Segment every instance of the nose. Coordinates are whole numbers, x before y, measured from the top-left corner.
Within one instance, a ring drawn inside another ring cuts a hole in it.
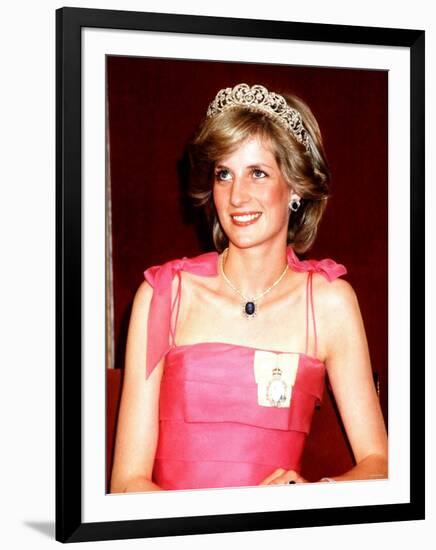
[[[232,206],[238,207],[249,201],[250,197],[248,189],[248,184],[243,177],[235,177],[232,185],[230,197],[230,202]]]

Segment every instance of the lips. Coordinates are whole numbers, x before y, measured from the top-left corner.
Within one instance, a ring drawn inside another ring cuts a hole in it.
[[[230,214],[233,224],[240,226],[245,226],[250,225],[254,223],[259,219],[262,214],[261,212],[242,212],[240,213],[236,213]]]

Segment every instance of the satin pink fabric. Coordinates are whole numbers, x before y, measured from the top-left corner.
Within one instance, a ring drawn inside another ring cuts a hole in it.
[[[147,377],[161,358],[165,356],[164,372],[161,383],[159,407],[159,438],[154,462],[153,481],[166,490],[246,486],[257,485],[277,468],[300,470],[305,441],[310,429],[315,403],[322,398],[326,368],[322,362],[303,353],[298,353],[298,367],[289,407],[267,407],[259,405],[253,367],[256,349],[232,344],[213,342],[176,346],[171,341],[171,281],[182,269],[203,276],[218,276],[217,253],[212,252],[189,259],[185,258],[149,268],[143,273],[153,288],[148,324]],[[346,268],[330,259],[300,261],[292,249],[288,246],[288,262],[291,269],[302,272],[307,271],[321,273],[330,281],[346,273]]]

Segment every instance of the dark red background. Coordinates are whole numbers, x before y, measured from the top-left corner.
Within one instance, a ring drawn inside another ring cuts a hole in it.
[[[192,256],[214,248],[204,230],[199,237],[197,222],[184,198],[185,182],[184,152],[186,145],[218,90],[239,83],[262,84],[271,90],[293,93],[303,98],[312,109],[320,125],[332,174],[332,195],[315,244],[305,257],[317,258],[330,257],[346,266],[349,273],[345,276],[357,293],[367,333],[373,369],[379,375],[381,405],[387,422],[387,262],[388,258],[387,115],[388,73],[383,71],[161,59],[107,56],[109,154],[112,207],[115,361],[117,367],[123,366],[126,337],[132,299],[147,267],[182,256]]]

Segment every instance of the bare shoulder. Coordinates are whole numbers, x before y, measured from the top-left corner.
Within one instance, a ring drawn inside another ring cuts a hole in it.
[[[313,290],[314,303],[318,314],[324,319],[329,321],[329,323],[343,324],[352,316],[359,312],[358,300],[354,289],[350,283],[342,278],[338,278],[332,281],[328,281],[324,276],[318,273],[314,273],[312,286]]]
[[[181,282],[185,299],[196,299],[194,298],[200,296],[204,299],[209,295],[215,293],[217,288],[217,277],[206,277],[197,275],[186,271],[181,271]],[[172,288],[173,296],[177,289],[179,284],[177,276],[173,278]]]
[[[151,299],[153,294],[153,288],[145,279],[139,286],[136,291],[134,298],[133,304],[135,308],[144,309],[148,309],[150,304]]]
[[[318,333],[321,335],[320,344],[322,359],[327,361],[337,354],[338,349],[346,349],[345,343],[356,342],[358,334],[362,333],[362,323],[360,310],[356,294],[351,284],[346,280],[339,278],[329,282],[323,275],[316,273],[313,277],[313,299]]]

